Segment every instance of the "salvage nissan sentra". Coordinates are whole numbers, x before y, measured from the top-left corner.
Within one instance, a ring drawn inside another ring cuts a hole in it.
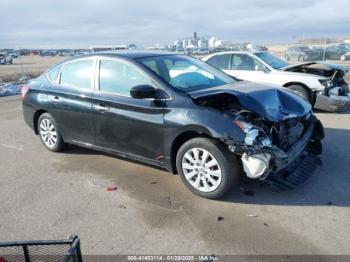
[[[163,53],[133,52],[118,52],[87,55],[70,59],[54,66],[22,88],[23,112],[25,121],[41,139],[44,146],[51,151],[62,151],[68,143],[115,154],[164,168],[174,173],[178,173],[186,186],[197,195],[208,198],[220,198],[231,190],[241,175],[264,181],[276,190],[280,190],[293,188],[305,180],[317,167],[320,163],[318,155],[322,152],[323,127],[314,115],[309,104],[290,91],[266,85],[238,81],[215,68],[199,60],[187,56]]]

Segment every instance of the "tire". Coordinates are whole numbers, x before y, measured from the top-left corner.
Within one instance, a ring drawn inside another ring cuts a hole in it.
[[[291,90],[301,97],[301,98],[310,103],[311,103],[311,99],[310,94],[307,89],[303,86],[299,85],[291,85],[287,87],[287,88]]]
[[[39,118],[37,122],[37,128],[39,135],[40,138],[44,146],[49,150],[54,152],[58,152],[63,150],[66,146],[66,144],[63,140],[61,133],[56,122],[52,116],[48,113],[43,113]]]
[[[232,153],[223,145],[218,141],[206,138],[194,138],[184,143],[179,150],[176,157],[176,167],[181,179],[187,188],[195,194],[208,199],[217,199],[221,198],[229,192],[237,182],[239,177],[240,171],[239,163],[235,155]],[[198,154],[196,158],[194,152],[197,150]],[[190,155],[193,161],[191,162],[188,158]],[[204,163],[211,166],[205,167]],[[206,159],[201,158],[206,155],[207,155]],[[198,186],[195,186],[196,182]]]

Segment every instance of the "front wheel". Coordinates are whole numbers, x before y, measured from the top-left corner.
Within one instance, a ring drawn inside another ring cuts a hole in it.
[[[309,93],[307,89],[304,87],[300,85],[293,85],[286,87],[291,90],[302,98],[306,101],[311,103],[311,98]]]
[[[54,152],[58,152],[64,149],[66,145],[62,138],[62,136],[56,122],[52,116],[48,113],[44,113],[39,117],[37,125],[37,129],[41,140],[45,147],[49,150]]]
[[[194,193],[200,196],[211,199],[217,199],[222,197],[230,191],[236,183],[237,183],[240,171],[238,161],[234,155],[228,151],[228,149],[218,141],[205,138],[195,138],[188,141],[181,146],[177,154],[176,161],[177,170],[184,184]]]

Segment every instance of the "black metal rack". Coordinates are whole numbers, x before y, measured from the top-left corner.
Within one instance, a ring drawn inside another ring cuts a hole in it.
[[[4,242],[0,242],[0,262],[38,262],[36,261],[45,262],[82,262],[82,258],[80,244],[80,239],[76,236],[72,236],[67,239],[63,240],[35,241],[24,241]]]

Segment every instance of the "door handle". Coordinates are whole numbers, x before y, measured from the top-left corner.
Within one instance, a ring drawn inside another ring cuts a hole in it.
[[[110,109],[108,107],[102,104],[97,104],[99,105],[94,105],[94,108],[99,111],[102,112],[108,111]]]
[[[49,99],[55,102],[59,102],[60,99],[59,96],[49,96]]]

